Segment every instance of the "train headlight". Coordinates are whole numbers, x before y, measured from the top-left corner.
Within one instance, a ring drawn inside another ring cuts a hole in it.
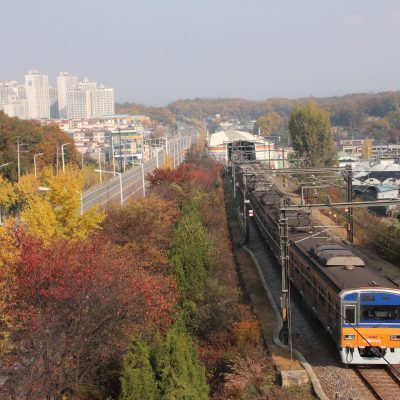
[[[355,340],[356,336],[357,335],[351,334],[346,334],[344,337],[345,340]]]
[[[400,335],[391,335],[390,338],[392,341],[399,341],[400,339]]]

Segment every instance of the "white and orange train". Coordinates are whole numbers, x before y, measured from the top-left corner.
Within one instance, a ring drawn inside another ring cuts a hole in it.
[[[397,284],[385,276],[364,257],[356,255],[346,243],[333,240],[323,234],[315,235],[316,229],[310,236],[311,222],[309,213],[300,211],[289,216],[289,279],[313,313],[333,339],[339,351],[341,360],[344,364],[400,364],[400,290]],[[247,188],[247,194],[253,213],[253,219],[274,254],[279,258],[279,235],[277,198],[280,196],[271,188],[267,190],[256,190]]]

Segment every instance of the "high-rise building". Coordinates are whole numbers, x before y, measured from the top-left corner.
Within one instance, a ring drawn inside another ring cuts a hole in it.
[[[0,82],[0,110],[2,110],[11,117],[18,117],[22,119],[28,119],[28,107],[26,97],[25,86],[14,80],[10,81]]]
[[[49,88],[50,106],[50,118],[55,119],[59,118],[58,98],[57,88],[55,87],[50,86]]]
[[[92,117],[99,117],[104,116],[111,115],[115,114],[114,95],[114,89],[110,88],[105,88],[104,85],[99,85],[96,89],[91,91],[91,107]]]
[[[14,95],[9,95],[7,102],[4,106],[3,109],[6,114],[11,117],[17,117],[21,119],[27,119],[29,118],[28,107],[27,99],[25,98],[18,98],[18,96]]]
[[[67,119],[73,119],[98,117],[115,114],[114,95],[114,89],[110,88],[105,88],[104,85],[91,82],[86,78],[83,81],[79,82],[76,89],[74,90],[67,91]]]
[[[50,118],[50,99],[48,77],[47,75],[41,74],[36,70],[30,70],[25,76],[25,83],[26,97],[28,105],[28,113],[30,119],[37,119]]]
[[[25,91],[25,87],[13,79],[12,81],[8,81],[0,82],[0,110],[2,110],[3,109],[5,104],[6,104],[10,101],[14,101],[16,97],[22,98],[26,98]]]
[[[5,110],[11,116],[15,116],[25,119],[45,119],[52,118],[85,119],[108,116],[115,114],[114,97],[114,89],[103,87],[105,85],[90,81],[86,78],[79,82],[77,77],[67,72],[60,72],[57,78],[57,88],[49,85],[48,76],[41,74],[36,70],[30,70],[25,76],[25,84],[21,84],[16,81],[10,81],[0,82],[0,110]]]
[[[67,119],[85,119],[90,118],[91,114],[90,105],[90,90],[77,89],[73,90],[67,92]]]
[[[78,77],[74,76],[68,72],[62,70],[57,77],[58,102],[59,118],[67,118],[68,114],[67,115],[68,101],[68,97],[67,95],[68,91],[76,90],[78,86]]]

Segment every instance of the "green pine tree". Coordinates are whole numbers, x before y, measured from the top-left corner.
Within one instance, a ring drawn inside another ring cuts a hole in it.
[[[123,363],[123,367],[120,380],[121,382],[121,393],[119,399],[122,400],[155,400],[159,399],[159,396],[156,379],[150,362],[150,351],[148,345],[140,338],[134,338],[129,347]]]
[[[195,301],[201,298],[210,267],[211,263],[211,247],[207,231],[202,223],[200,214],[197,209],[197,205],[195,200],[189,200],[185,205],[182,211],[182,215],[177,225],[175,240],[176,246],[171,250],[170,265],[170,270],[176,277],[179,290],[183,294],[185,298]]]
[[[208,388],[205,376],[205,370],[198,360],[197,355],[196,347],[191,338],[185,331],[182,324],[178,323],[171,327],[162,346],[157,349],[154,354],[154,363],[159,381],[159,386],[162,400],[208,400]]]

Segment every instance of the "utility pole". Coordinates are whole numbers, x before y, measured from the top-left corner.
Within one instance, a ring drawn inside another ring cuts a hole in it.
[[[281,204],[279,224],[280,248],[281,276],[281,292],[282,314],[282,318],[283,324],[281,332],[281,336],[284,343],[288,343],[289,338],[290,334],[289,330],[288,317],[290,310],[289,311],[290,306],[288,294],[288,281],[289,265],[288,242],[288,221],[285,209],[284,210],[285,203],[284,199],[281,199]]]
[[[271,142],[272,141],[268,140],[268,151],[269,159],[268,168],[271,168],[271,163],[270,165],[271,159]]]
[[[64,147],[70,144],[71,143],[65,143],[61,145],[62,159],[62,170],[64,174],[65,171],[65,162],[64,151]]]
[[[101,169],[102,171],[101,164],[101,150],[99,147],[98,152],[98,158],[99,172],[99,176],[100,184],[102,184],[102,173]]]
[[[21,143],[20,140],[20,136],[17,136],[17,158],[18,176],[18,182],[19,182],[21,174],[21,165],[20,154],[21,152],[25,152],[26,153],[30,151],[21,151],[21,146],[25,145],[25,146],[29,144],[27,143]]]
[[[234,203],[236,200],[236,184],[235,179],[236,181],[235,172],[235,164],[236,163],[232,162],[232,169],[233,185],[233,189],[234,199]]]
[[[345,172],[346,182],[347,202],[352,204],[353,200],[352,180],[353,174],[352,167],[348,166]],[[347,209],[347,240],[351,243],[353,243],[354,229],[353,213],[353,209],[350,205]]]
[[[120,158],[120,172],[124,171],[123,170],[123,168],[122,161],[123,163],[122,156],[122,145],[121,134],[121,130],[122,129],[118,128],[119,136],[119,142]]]
[[[36,159],[39,155],[40,156],[44,154],[44,152],[36,154],[34,156],[34,174],[36,180],[37,177],[37,166]]]
[[[246,196],[247,190],[247,179],[246,174],[243,174],[243,182],[244,186],[243,191],[243,197],[244,201],[243,205],[244,215],[245,235],[245,244],[247,245],[249,242],[249,220],[248,211],[249,207],[248,206],[250,203]]]
[[[283,141],[282,144],[282,168],[285,169],[285,151]],[[286,185],[286,174],[283,174],[283,186],[285,189]]]

